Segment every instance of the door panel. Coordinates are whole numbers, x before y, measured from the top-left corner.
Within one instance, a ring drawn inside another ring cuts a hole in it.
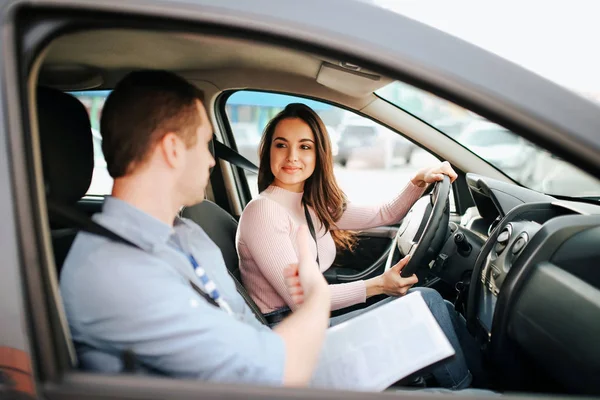
[[[330,269],[324,273],[330,283],[339,283],[368,278],[380,274],[385,266],[385,261],[389,253],[392,240],[397,230],[397,227],[379,227],[372,229],[363,231],[358,234],[356,248],[352,251],[345,250],[338,252],[334,263]]]

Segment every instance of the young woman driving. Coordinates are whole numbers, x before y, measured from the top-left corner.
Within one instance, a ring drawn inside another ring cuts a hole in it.
[[[458,176],[447,162],[419,170],[394,198],[380,205],[369,206],[357,205],[349,202],[337,183],[333,171],[333,160],[330,140],[321,118],[309,106],[295,103],[289,105],[268,123],[261,140],[258,184],[260,195],[248,204],[240,219],[236,241],[243,284],[273,326],[294,309],[301,293],[295,299],[287,292],[284,274],[285,267],[297,262],[296,240],[295,235],[300,224],[307,224],[314,227],[314,256],[322,273],[332,266],[337,249],[352,249],[356,239],[351,231],[398,223],[421,196],[429,184],[443,179],[445,173],[453,182]],[[418,281],[415,275],[405,278],[400,276],[401,269],[408,261],[407,257],[381,275],[370,279],[340,284],[331,284],[331,311],[365,302],[371,296],[386,294],[390,297],[369,307],[331,318],[331,326],[406,294],[409,290],[419,290],[456,351],[454,359],[434,369],[433,374],[442,386],[456,389],[467,387],[472,379],[456,334],[456,329],[463,329],[456,313],[435,290],[424,288],[409,289]]]

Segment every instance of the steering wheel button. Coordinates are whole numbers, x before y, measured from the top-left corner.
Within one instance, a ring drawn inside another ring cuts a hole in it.
[[[516,254],[522,250],[526,243],[525,239],[523,237],[519,237],[521,238],[518,238],[514,245],[512,249],[512,253],[515,254]]]

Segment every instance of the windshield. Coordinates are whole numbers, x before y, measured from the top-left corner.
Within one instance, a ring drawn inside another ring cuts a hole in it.
[[[475,146],[517,146],[519,143],[519,137],[513,134],[509,131],[498,126],[494,128],[485,128],[478,130],[473,130],[466,132],[459,137],[458,140],[465,145],[470,147]]]
[[[534,190],[549,194],[577,197],[600,197],[600,181],[594,177],[555,156],[512,132],[446,100],[401,82],[394,82],[376,91],[376,95],[417,117],[453,139],[522,185]]]

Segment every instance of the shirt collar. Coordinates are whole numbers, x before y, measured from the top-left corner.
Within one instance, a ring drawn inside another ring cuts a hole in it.
[[[164,245],[168,241],[170,236],[174,233],[173,227],[132,205],[124,201],[108,195],[105,200],[103,207],[102,213],[95,217],[102,225],[139,246],[143,249],[149,251],[153,251],[156,247]],[[181,223],[177,217],[174,222],[177,225]]]

